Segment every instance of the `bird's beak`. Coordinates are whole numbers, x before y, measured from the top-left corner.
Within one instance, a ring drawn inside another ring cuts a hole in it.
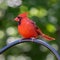
[[[20,20],[16,17],[14,20],[18,22]]]

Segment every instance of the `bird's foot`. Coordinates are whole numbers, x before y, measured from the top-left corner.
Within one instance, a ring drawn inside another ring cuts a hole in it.
[[[36,40],[36,38],[32,37],[31,39],[32,41]]]
[[[33,37],[30,38],[22,38],[22,40],[32,40],[32,41],[37,39]]]
[[[22,38],[22,40],[27,40],[32,38]]]

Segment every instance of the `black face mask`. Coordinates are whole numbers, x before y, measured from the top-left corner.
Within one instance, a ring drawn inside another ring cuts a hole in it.
[[[19,21],[18,20],[18,25],[22,24],[21,23],[22,17],[18,17]]]

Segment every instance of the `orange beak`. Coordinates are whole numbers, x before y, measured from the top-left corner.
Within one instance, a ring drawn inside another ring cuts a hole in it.
[[[14,20],[18,22],[20,20],[16,17]]]

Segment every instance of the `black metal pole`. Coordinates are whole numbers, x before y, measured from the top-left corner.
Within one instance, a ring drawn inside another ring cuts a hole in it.
[[[11,48],[11,47],[16,45],[20,43],[27,42],[34,42],[42,45],[49,49],[52,53],[56,56],[57,60],[60,60],[60,57],[57,51],[47,43],[46,42],[39,39],[33,39],[29,38],[31,39],[21,39],[11,43],[1,49],[0,50],[0,54],[1,54],[7,50],[7,49]]]

